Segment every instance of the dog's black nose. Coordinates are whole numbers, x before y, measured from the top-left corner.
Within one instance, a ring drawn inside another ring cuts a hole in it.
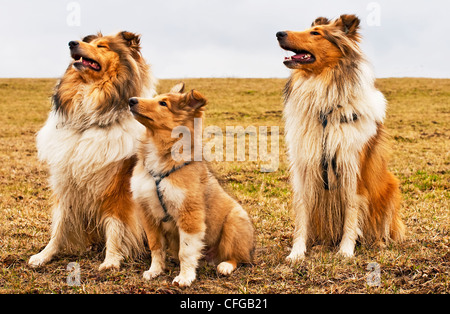
[[[68,45],[69,45],[70,49],[72,49],[78,46],[80,44],[76,41],[70,41]]]
[[[132,107],[139,103],[139,100],[135,97],[131,98],[129,100],[129,106]]]
[[[282,39],[287,36],[287,32],[283,31],[279,31],[281,32],[278,32],[277,31],[276,36],[278,40]]]

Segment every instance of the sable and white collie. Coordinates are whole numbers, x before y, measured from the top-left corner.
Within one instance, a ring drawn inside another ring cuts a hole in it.
[[[253,227],[247,212],[231,197],[224,191],[204,161],[184,161],[193,157],[194,137],[194,118],[202,118],[206,99],[197,91],[183,92],[184,84],[180,83],[172,88],[171,92],[152,99],[130,98],[131,110],[137,120],[146,127],[146,132],[142,139],[138,155],[138,161],[131,180],[131,187],[134,199],[140,204],[142,217],[141,221],[146,232],[151,253],[151,268],[144,273],[144,278],[149,280],[161,274],[165,268],[166,247],[172,255],[180,260],[180,273],[172,282],[181,286],[189,286],[196,277],[196,269],[203,252],[208,261],[218,264],[217,269],[220,274],[229,275],[240,262],[250,262],[254,246]],[[181,126],[187,128],[192,136],[187,146],[192,145],[191,154],[182,158],[172,158],[172,151],[179,139],[171,136],[172,129]]]
[[[129,110],[128,99],[136,95],[153,95],[155,82],[150,73],[150,69],[140,52],[140,35],[124,31],[114,35],[106,36],[100,34],[87,36],[81,41],[70,41],[69,46],[73,60],[56,87],[52,100],[52,109],[44,127],[37,133],[38,158],[48,163],[50,171],[50,185],[53,191],[54,201],[51,238],[44,250],[30,258],[29,264],[34,267],[43,265],[64,248],[74,249],[83,248],[92,243],[101,242],[106,244],[106,257],[99,269],[118,268],[124,257],[133,256],[143,250],[144,233],[137,219],[130,189],[130,179],[136,160],[137,141],[144,129],[134,118]]]
[[[400,241],[404,236],[404,227],[399,214],[401,196],[397,179],[387,169],[387,137],[383,125],[386,103],[384,96],[374,86],[374,74],[359,47],[360,36],[358,32],[360,20],[355,15],[343,15],[331,21],[326,18],[317,18],[310,28],[301,32],[283,31],[276,34],[280,47],[295,54],[285,58],[284,64],[293,71],[284,91],[285,106],[284,110],[285,132],[288,150],[294,198],[295,228],[292,251],[286,260],[294,262],[304,257],[308,246],[316,242],[339,246],[339,253],[347,257],[353,256],[356,241],[379,244],[389,240]]]

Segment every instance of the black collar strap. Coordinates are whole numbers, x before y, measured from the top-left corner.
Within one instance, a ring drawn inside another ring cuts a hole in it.
[[[322,171],[322,175],[323,185],[325,190],[330,190],[328,175],[329,162],[326,157],[326,141],[323,141],[324,145],[323,150],[321,161]],[[322,125],[323,131],[323,136],[325,136],[325,129],[328,123],[328,116],[333,112],[333,108],[329,112],[325,113],[321,112],[319,116],[319,120]],[[349,119],[343,115],[340,118],[340,123],[345,123],[356,122],[359,117],[357,113],[352,113],[351,119]],[[336,167],[336,156],[333,156],[331,162],[332,170],[337,176]]]
[[[323,128],[325,128],[327,126],[328,122],[328,117],[333,111],[333,109],[330,109],[330,111],[326,113],[320,112],[319,116],[319,120],[321,123]],[[346,123],[355,122],[358,120],[359,116],[357,113],[352,113],[352,115],[350,118],[346,118],[348,117],[344,115],[341,115],[339,123]]]
[[[169,171],[164,173],[160,173],[158,174],[151,170],[149,170],[149,172],[155,179],[155,180],[159,179],[159,181],[160,181],[174,172],[184,167],[185,166],[189,165],[191,162],[192,161],[188,161],[183,164],[173,168]]]
[[[167,222],[171,217],[168,212],[164,201],[162,193],[159,188],[160,182],[174,172],[190,164],[191,163],[190,161],[178,166],[173,168],[169,171],[164,173],[159,174],[155,174],[154,172],[150,170],[149,173],[154,178],[156,186],[156,190],[158,198],[163,209],[165,215],[163,219],[162,220],[163,222]]]

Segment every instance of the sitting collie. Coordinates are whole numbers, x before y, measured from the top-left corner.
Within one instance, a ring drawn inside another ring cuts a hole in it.
[[[384,96],[374,86],[375,75],[358,46],[360,39],[358,31],[360,21],[355,15],[343,15],[333,21],[318,17],[309,29],[301,32],[283,31],[275,34],[282,49],[293,52],[293,56],[285,57],[284,65],[293,70],[284,90],[285,106],[284,110],[285,132],[290,162],[291,180],[294,196],[295,229],[292,251],[286,260],[293,262],[303,258],[309,246],[316,242],[333,245],[339,244],[339,253],[347,257],[353,256],[355,244],[358,239],[364,243],[380,244],[388,240],[399,241],[404,237],[404,227],[399,214],[401,198],[398,181],[387,169],[387,137],[383,125],[386,103]]]
[[[141,222],[146,232],[151,253],[151,268],[144,273],[144,278],[149,280],[161,274],[165,268],[166,245],[173,256],[180,260],[180,273],[172,282],[180,286],[189,286],[195,279],[198,262],[203,252],[208,261],[218,264],[217,269],[220,274],[229,275],[240,262],[250,262],[254,246],[253,227],[247,212],[232,198],[224,191],[208,168],[206,162],[178,160],[172,157],[172,150],[178,139],[171,136],[172,129],[183,125],[194,135],[194,118],[202,118],[206,99],[198,92],[193,90],[183,94],[184,84],[181,83],[172,88],[171,93],[160,95],[152,99],[130,98],[131,110],[137,120],[146,127],[146,132],[142,139],[138,155],[138,161],[131,179],[131,187],[134,198],[141,208]]]
[[[38,158],[48,163],[50,172],[50,182],[54,199],[51,238],[44,250],[30,258],[29,264],[34,267],[43,265],[64,248],[75,249],[86,248],[90,243],[100,242],[106,244],[106,257],[99,269],[118,268],[124,257],[129,257],[141,252],[145,236],[136,216],[135,208],[130,189],[130,177],[136,161],[137,141],[144,128],[136,122],[128,107],[128,99],[134,95],[151,95],[155,83],[150,73],[150,69],[140,53],[140,36],[126,31],[106,37],[101,34],[87,36],[81,41],[70,41],[69,46],[73,60],[55,89],[52,99],[52,109],[44,127],[40,130],[37,136]]]

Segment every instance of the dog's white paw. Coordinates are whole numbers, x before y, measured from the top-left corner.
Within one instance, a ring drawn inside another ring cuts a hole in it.
[[[217,271],[221,274],[226,276],[231,274],[235,269],[236,267],[232,263],[228,262],[224,261],[226,262],[221,262],[217,267]]]
[[[286,258],[286,262],[289,264],[293,265],[301,261],[305,258],[305,253],[303,252],[298,252],[292,251]]]
[[[29,261],[28,262],[29,266],[36,268],[42,266],[48,262],[49,260],[48,256],[47,256],[41,252],[30,257]]]
[[[187,287],[191,285],[191,284],[195,279],[195,275],[193,276],[187,276],[177,275],[179,276],[175,277],[172,283],[172,284],[177,285],[181,287]]]
[[[350,258],[354,256],[353,250],[351,251],[339,250],[338,255],[343,257],[346,258]]]
[[[162,269],[156,270],[158,269],[149,269],[149,270],[144,272],[143,274],[143,278],[146,280],[151,280],[159,276],[163,271]]]
[[[338,254],[339,255],[346,258],[349,258],[354,256],[354,244],[352,243],[343,243],[340,247]]]
[[[115,260],[109,259],[111,260],[106,260],[100,265],[98,270],[100,271],[109,270],[119,270],[120,268],[120,260]]]
[[[302,238],[296,238],[298,239],[294,239],[294,243],[290,253],[286,258],[286,262],[289,264],[293,265],[299,262],[305,258],[305,254],[307,250],[306,243],[306,241]]]

